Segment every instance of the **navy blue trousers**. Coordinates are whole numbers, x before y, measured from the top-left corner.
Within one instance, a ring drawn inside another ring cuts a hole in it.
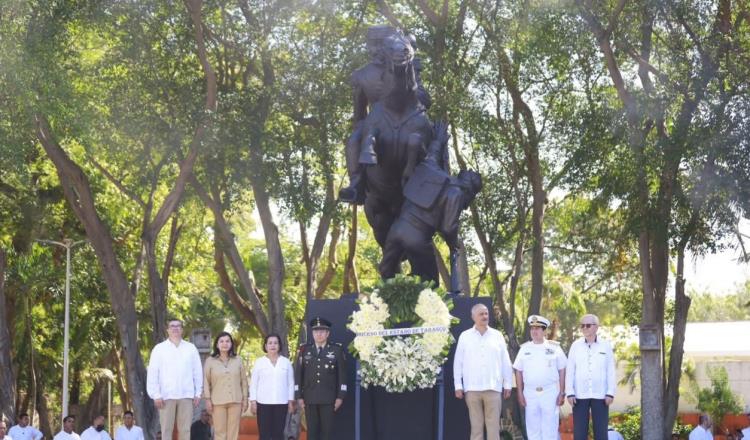
[[[591,414],[593,429],[593,436],[594,440],[607,440],[608,434],[608,407],[605,403],[605,399],[578,399],[573,409],[574,440],[587,440],[588,436],[589,420],[589,414]]]
[[[287,404],[262,404],[258,403],[257,406],[258,411],[257,418],[260,440],[284,440],[284,431],[288,406]]]

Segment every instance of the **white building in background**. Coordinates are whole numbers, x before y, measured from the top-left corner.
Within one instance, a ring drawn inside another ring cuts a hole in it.
[[[696,379],[700,388],[710,387],[710,380],[707,374],[707,368],[724,367],[727,371],[730,385],[735,393],[741,397],[744,403],[746,411],[750,411],[750,321],[740,321],[736,322],[721,322],[687,323],[684,348],[684,362],[692,361],[695,366]],[[611,410],[615,412],[625,411],[629,406],[640,406],[640,390],[637,386],[631,394],[629,386],[618,386],[617,394]],[[680,398],[679,412],[696,412],[695,404],[682,394]],[[624,365],[620,362],[617,369],[617,376],[619,381],[625,374]],[[571,411],[567,404],[566,412]],[[683,377],[683,386],[686,383]]]

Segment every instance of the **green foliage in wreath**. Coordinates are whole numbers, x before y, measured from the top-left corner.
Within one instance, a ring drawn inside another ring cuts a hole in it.
[[[417,277],[398,274],[393,278],[379,281],[373,290],[377,290],[379,295],[388,306],[390,314],[386,327],[392,327],[400,323],[409,322],[407,323],[418,324],[419,318],[414,311],[421,291],[428,288],[432,288],[432,282],[423,282]]]

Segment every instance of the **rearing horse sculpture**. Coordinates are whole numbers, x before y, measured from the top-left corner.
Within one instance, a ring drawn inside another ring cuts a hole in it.
[[[367,219],[381,248],[385,245],[386,238],[391,226],[399,214],[403,201],[403,186],[416,165],[424,158],[426,147],[432,139],[433,134],[432,125],[426,115],[424,107],[417,98],[417,85],[413,61],[414,51],[408,39],[402,35],[396,34],[385,40],[383,46],[386,64],[383,80],[386,92],[384,98],[373,106],[364,122],[362,143],[360,150],[360,163],[376,163],[365,168],[366,192],[364,207]]]

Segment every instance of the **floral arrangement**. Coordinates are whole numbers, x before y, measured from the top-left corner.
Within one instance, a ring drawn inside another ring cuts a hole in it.
[[[369,294],[359,300],[360,309],[352,314],[349,327],[356,335],[349,349],[360,361],[361,384],[365,388],[371,385],[382,386],[389,392],[402,392],[433,387],[441,370],[454,339],[450,332],[451,325],[459,320],[449,314],[453,304],[444,293],[432,289],[428,283],[422,283],[415,278],[399,275],[380,284]],[[410,328],[393,330],[393,328],[405,324],[411,324]]]

